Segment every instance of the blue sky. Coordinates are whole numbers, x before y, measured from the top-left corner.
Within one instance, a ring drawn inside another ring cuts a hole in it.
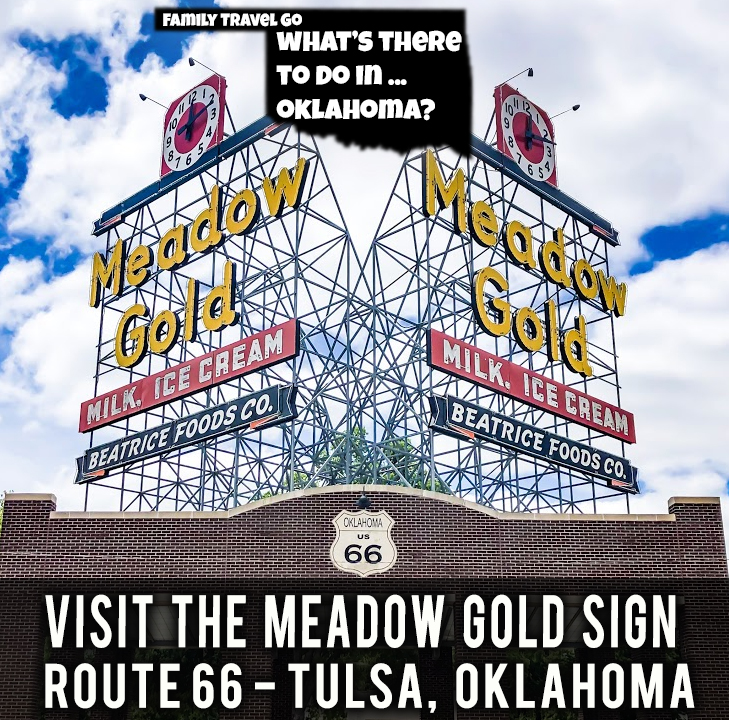
[[[174,31],[159,33],[154,31],[154,13],[147,13],[142,16],[140,28],[140,32],[145,37],[132,46],[125,57],[130,66],[138,70],[142,65],[146,57],[152,52],[162,59],[166,66],[172,66],[182,58],[185,45],[193,37],[194,33],[181,31]],[[215,7],[215,3],[210,0],[201,0],[201,2],[195,2],[194,6],[202,8],[207,7]],[[183,6],[187,3],[179,3]]]
[[[472,2],[466,3],[474,91],[474,132],[486,127],[493,103],[493,86],[530,64],[536,74],[519,87],[542,106],[556,111],[580,102],[581,110],[558,118],[561,188],[610,220],[620,230],[622,247],[611,255],[611,267],[629,280],[629,312],[618,322],[621,380],[642,432],[635,459],[659,501],[651,510],[664,511],[666,494],[726,493],[729,459],[725,440],[729,391],[715,382],[729,362],[729,323],[723,289],[729,268],[729,145],[709,137],[694,108],[712,106],[713,127],[729,124],[729,75],[706,70],[728,66],[729,48],[702,41],[722,21],[729,27],[729,13],[697,8],[690,17],[672,18],[657,0],[638,5],[625,0],[594,8],[576,0]],[[152,1],[112,0],[96,8],[71,0],[52,15],[32,17],[17,3],[0,20],[0,41],[7,89],[0,90],[0,464],[32,479],[32,488],[64,494],[64,478],[81,442],[75,429],[78,403],[89,394],[98,317],[85,311],[89,256],[98,241],[90,235],[91,221],[105,209],[158,177],[161,108],[138,100],[140,91],[165,104],[185,91],[201,71],[186,62],[190,54],[227,75],[237,125],[255,121],[263,109],[263,47],[254,35],[153,32]],[[324,140],[319,144],[351,227],[365,227],[377,215],[400,160],[375,150],[365,155]],[[392,179],[368,185],[350,171],[355,163],[373,173],[394,167]],[[55,447],[36,453],[38,427],[54,428]],[[508,33],[492,33],[494,27],[522,28],[525,40],[517,49]],[[656,119],[660,118],[661,142],[656,139]]]
[[[66,76],[66,86],[54,94],[52,107],[61,117],[66,118],[105,111],[108,89],[106,80],[109,70],[109,56],[104,54],[102,46],[95,38],[82,35],[74,35],[62,39],[44,40],[31,33],[23,33],[18,38],[18,44],[39,58],[47,60],[55,69],[63,71]]]
[[[111,66],[109,53],[100,40],[92,35],[77,33],[60,38],[42,38],[32,31],[22,31],[10,38],[11,42],[28,51],[39,63],[47,63],[54,69],[63,73],[64,81],[61,88],[50,90],[51,109],[63,119],[101,114],[107,110]],[[10,257],[42,258],[47,266],[49,276],[70,272],[85,256],[73,247],[61,252],[49,247],[51,239],[41,235],[9,234],[7,224],[7,207],[16,200],[28,174],[29,148],[25,138],[21,138],[12,151],[11,161],[0,184],[0,269],[6,264]],[[154,31],[154,12],[146,12],[140,18],[138,39],[129,47],[124,56],[124,64],[137,72],[148,58],[158,59],[163,67],[172,67],[182,59],[186,48],[195,33],[180,31],[160,33]],[[196,7],[212,7],[216,4],[209,0],[194,3]]]
[[[701,249],[729,241],[729,215],[721,213],[713,213],[707,217],[687,220],[678,224],[667,226],[657,226],[644,233],[640,239],[649,256],[646,260],[637,261],[631,268],[631,274],[646,272],[653,268],[656,262],[663,260],[673,260],[688,256]]]

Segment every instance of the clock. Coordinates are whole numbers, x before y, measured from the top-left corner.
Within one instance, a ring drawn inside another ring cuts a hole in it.
[[[161,176],[190,169],[202,158],[206,151],[220,143],[223,138],[226,81],[222,76],[215,74],[174,101],[170,106],[165,116],[162,153]]]
[[[529,178],[557,186],[556,155],[556,146],[554,140],[554,129],[547,113],[506,83],[496,87],[494,92],[496,113],[497,137],[497,149],[512,159]]]

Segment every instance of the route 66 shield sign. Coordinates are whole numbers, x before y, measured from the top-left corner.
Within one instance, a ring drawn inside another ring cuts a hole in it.
[[[391,532],[394,522],[386,511],[361,511],[355,512],[343,510],[333,521],[337,531],[337,535],[330,549],[330,556],[334,565],[340,570],[364,576],[384,572],[393,566],[397,558],[397,551],[391,536]]]

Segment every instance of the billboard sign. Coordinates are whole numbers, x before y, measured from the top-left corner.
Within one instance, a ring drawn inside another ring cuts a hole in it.
[[[519,365],[431,328],[428,335],[428,364],[434,368],[518,400],[629,443],[635,443],[635,427],[632,413]]]
[[[590,446],[527,424],[467,401],[452,396],[444,397],[431,396],[429,400],[432,412],[431,427],[438,431],[461,439],[465,437],[492,442],[565,467],[599,477],[607,481],[609,486],[633,493],[638,492],[637,479],[637,470],[625,459]]]
[[[76,484],[102,477],[110,470],[207,440],[226,433],[258,430],[288,421],[296,416],[295,402],[296,388],[290,385],[281,385],[258,391],[229,402],[208,408],[202,411],[87,450],[77,461]]]
[[[84,402],[81,407],[79,430],[83,433],[150,409],[297,356],[299,352],[299,334],[297,321],[293,319],[267,330],[259,332],[197,357],[188,362],[179,364]]]

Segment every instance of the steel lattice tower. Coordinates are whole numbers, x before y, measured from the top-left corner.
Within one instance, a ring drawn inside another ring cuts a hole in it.
[[[429,427],[429,395],[453,395],[538,427],[623,456],[623,442],[428,367],[426,356],[426,331],[432,327],[558,381],[619,405],[620,398],[612,316],[596,302],[587,302],[547,281],[538,269],[526,272],[509,261],[502,242],[491,248],[482,247],[454,227],[452,206],[429,218],[423,211],[424,152],[412,152],[404,161],[366,262],[366,276],[373,290],[370,347],[373,368],[368,395],[372,400],[369,420],[375,445],[398,469],[401,482],[455,494],[505,512],[594,512],[600,501],[624,496],[591,477],[519,454],[491,443],[457,439],[434,433]],[[538,307],[550,298],[557,304],[560,330],[568,329],[577,313],[585,316],[590,333],[589,353],[595,372],[586,379],[549,360],[545,350],[526,353],[511,337],[491,337],[478,327],[472,306],[471,281],[475,271],[486,265],[499,270],[509,283],[509,292],[500,295],[514,307]],[[445,179],[459,167],[464,168],[470,201],[484,198],[495,210],[500,227],[514,218],[530,227],[537,245],[551,238],[553,228],[563,228],[568,263],[582,256],[595,268],[609,272],[606,242],[587,226],[504,173],[500,165],[482,154],[463,157],[446,148],[435,151]]]
[[[354,319],[367,314],[368,296],[361,300],[351,295],[352,278],[362,271],[315,141],[289,126],[276,127],[259,120],[260,132],[246,133],[240,147],[169,192],[152,198],[106,233],[107,256],[119,237],[126,240],[130,250],[142,242],[154,250],[164,232],[180,223],[187,224],[209,204],[212,185],[219,185],[223,205],[245,187],[260,193],[263,177],[275,178],[282,168],[293,168],[300,157],[309,160],[301,204],[295,209],[286,206],[280,217],[262,216],[249,233],[229,237],[211,253],[194,255],[186,266],[173,272],[158,271],[147,285],[127,288],[119,298],[106,293],[102,302],[95,395],[154,373],[290,319],[300,319],[301,349],[299,357],[91,432],[91,446],[181,417],[272,385],[292,383],[298,388],[299,417],[287,424],[247,434],[228,435],[130,465],[93,484],[94,504],[107,488],[119,497],[120,510],[174,509],[215,510],[229,508],[263,496],[313,484],[347,482],[352,478],[352,440],[361,394],[357,380],[363,362],[358,348],[365,346],[366,325]],[[201,297],[220,280],[225,260],[236,263],[236,307],[241,322],[218,333],[201,329],[196,342],[178,342],[166,357],[149,353],[141,363],[128,371],[117,366],[114,357],[114,335],[120,315],[133,303],[144,303],[154,313],[166,308],[183,314],[188,276],[199,280]]]

